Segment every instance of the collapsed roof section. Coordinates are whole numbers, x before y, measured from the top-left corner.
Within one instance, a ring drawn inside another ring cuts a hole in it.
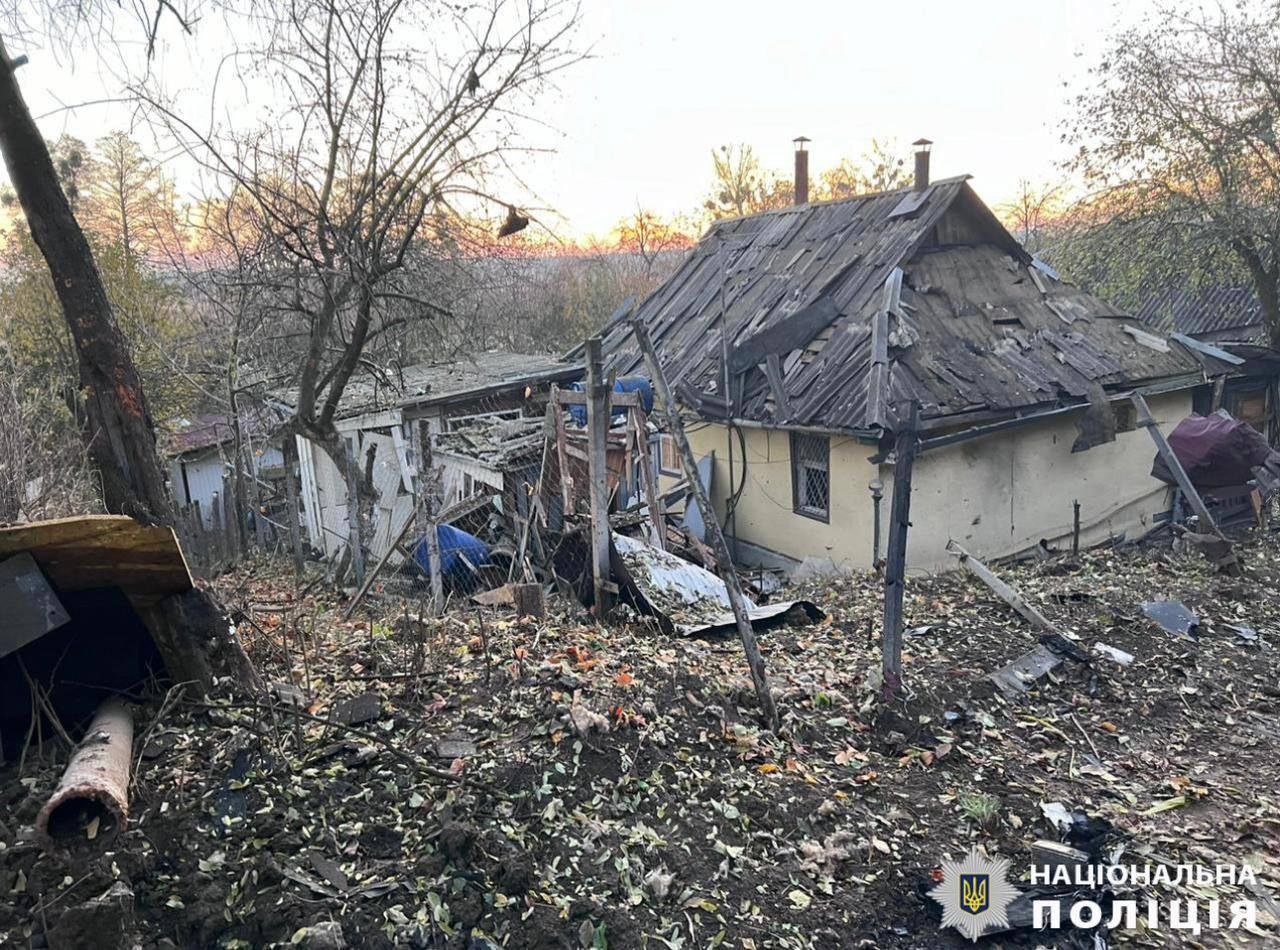
[[[421,407],[465,401],[527,386],[576,380],[582,376],[582,364],[567,363],[550,355],[487,351],[459,356],[454,360],[375,370],[370,367],[350,379],[339,402],[337,418],[343,419],[388,409]],[[296,406],[297,389],[283,389],[273,394],[276,400],[285,406]]]
[[[1061,280],[1022,249],[961,176],[929,185],[833,202],[805,205],[717,223],[677,272],[638,307],[681,399],[704,416],[872,435],[894,427],[895,408],[917,399],[927,428],[963,425],[1097,400],[1105,391],[1163,382],[1193,384],[1203,379],[1200,364],[1185,350],[1140,328],[1136,319]],[[619,317],[607,329],[603,346],[620,374],[644,371],[628,320]]]

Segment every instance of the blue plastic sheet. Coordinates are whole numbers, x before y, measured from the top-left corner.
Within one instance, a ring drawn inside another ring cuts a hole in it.
[[[471,534],[449,525],[439,525],[437,530],[442,576],[465,581],[473,576],[466,562],[477,567],[489,564],[490,550],[485,543]],[[424,535],[415,542],[412,551],[414,560],[430,575],[430,566],[426,539]]]
[[[617,393],[639,393],[642,407],[646,413],[652,412],[654,402],[653,389],[649,379],[642,377],[624,377],[616,380],[613,391]],[[587,410],[585,406],[570,406],[570,416],[577,425],[586,427],[587,422]],[[615,407],[612,416],[615,421],[625,417],[626,409],[622,407]],[[586,392],[586,383],[576,382],[569,387],[576,392]]]

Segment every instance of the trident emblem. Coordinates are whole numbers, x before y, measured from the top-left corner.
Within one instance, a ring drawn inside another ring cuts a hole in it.
[[[965,910],[974,915],[980,914],[989,907],[989,874],[964,874],[960,876],[962,905]]]

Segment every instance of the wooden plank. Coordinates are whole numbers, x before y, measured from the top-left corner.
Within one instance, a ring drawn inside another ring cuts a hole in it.
[[[666,550],[665,523],[661,494],[658,488],[658,483],[648,444],[647,417],[641,407],[631,410],[634,416],[637,433],[637,450],[649,515],[653,528],[655,544],[662,550]]]
[[[589,394],[568,390],[561,390],[557,388],[555,392],[554,401],[563,406],[589,406]],[[611,393],[610,401],[616,407],[622,407],[629,408],[643,405],[641,394],[634,392],[615,392]]]
[[[962,567],[979,579],[1008,605],[1034,626],[1048,633],[1058,633],[1057,628],[1038,611],[1024,600],[1016,590],[1001,579],[981,561],[973,556],[952,539],[947,544],[947,551],[958,557]]]
[[[567,434],[562,411],[554,411],[552,415],[555,428],[557,459],[559,470],[560,490],[562,495],[563,513],[566,517],[573,513],[573,503],[572,478],[569,467]],[[559,391],[557,387],[552,385],[552,406],[559,406],[556,397]]]
[[[919,405],[913,402],[905,414],[905,418],[895,436],[895,470],[884,581],[883,627],[881,648],[884,700],[894,700],[900,691],[902,676],[902,612],[905,583],[905,568],[907,539],[910,522],[911,487],[914,463],[918,441],[917,432],[919,417]]]
[[[50,580],[62,591],[74,591],[113,585],[130,594],[166,595],[180,593],[192,588],[192,579],[174,531],[169,527],[144,525],[123,515],[86,515],[0,528],[0,559],[24,551],[30,552]]]
[[[725,584],[766,726],[776,733],[779,723],[777,709],[769,685],[764,661],[754,634],[741,585],[717,517],[699,477],[697,462],[688,441],[673,394],[664,374],[646,327],[640,319],[634,317],[631,321],[633,333],[642,352],[664,413],[668,430],[679,448],[684,469],[694,500],[703,516],[706,534],[714,552],[717,572]]]
[[[612,605],[610,563],[610,525],[608,517],[609,496],[607,458],[607,436],[611,415],[610,388],[603,374],[600,337],[587,340],[587,382],[588,394],[591,398],[587,405],[588,425],[589,494],[594,588],[594,601],[593,610],[597,618],[604,619]]]

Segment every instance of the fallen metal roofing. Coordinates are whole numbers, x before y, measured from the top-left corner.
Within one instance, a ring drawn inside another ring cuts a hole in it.
[[[613,564],[615,572],[648,609],[676,632],[685,635],[692,635],[735,626],[735,619],[725,583],[716,575],[699,566],[637,539],[614,533],[612,537],[615,558]],[[748,616],[755,623],[778,618],[799,607],[812,620],[822,619],[823,613],[809,601],[782,601],[761,605],[746,600]]]
[[[961,177],[936,182],[917,194],[903,190],[834,202],[801,206],[717,223],[682,266],[635,311],[648,326],[669,378],[678,382],[678,396],[707,418],[731,417],[769,424],[857,432],[893,428],[894,409],[908,399],[920,400],[922,419],[960,421],[973,413],[999,414],[1086,401],[1095,387],[1126,387],[1181,377],[1200,378],[1202,369],[1189,353],[1139,329],[1135,319],[1038,268]],[[603,344],[620,375],[643,370],[627,318],[608,326]]]

